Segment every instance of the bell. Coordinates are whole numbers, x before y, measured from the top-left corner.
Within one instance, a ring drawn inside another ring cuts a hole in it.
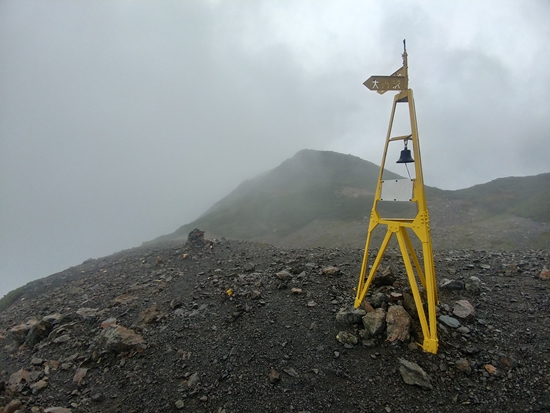
[[[395,162],[398,163],[412,163],[415,161],[414,160],[411,155],[411,151],[410,150],[405,148],[405,149],[401,151],[401,153],[400,158]]]

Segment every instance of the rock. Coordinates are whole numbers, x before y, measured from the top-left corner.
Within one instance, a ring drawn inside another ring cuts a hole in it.
[[[340,273],[340,269],[338,267],[333,266],[329,266],[322,268],[322,270],[321,270],[324,275],[337,275]]]
[[[108,351],[119,353],[125,351],[137,350],[139,351],[146,348],[143,337],[135,333],[134,331],[118,325],[111,325],[102,331],[98,338],[100,345],[104,347]]]
[[[280,376],[278,372],[274,369],[272,368],[269,374],[269,379],[270,383],[274,384],[280,381]]]
[[[461,371],[469,373],[471,372],[471,368],[470,364],[467,359],[463,358],[461,358],[457,360],[455,364],[456,364],[457,368]]]
[[[383,306],[388,302],[388,298],[385,294],[380,292],[377,292],[372,295],[372,297],[368,300],[374,309],[379,308]]]
[[[513,368],[518,367],[519,364],[517,360],[514,359],[507,356],[502,356],[500,360],[500,363],[504,366],[509,368]]]
[[[92,392],[91,399],[92,401],[97,403],[101,402],[106,399],[105,398],[104,394],[100,392],[94,392],[93,394]]]
[[[73,382],[77,384],[78,387],[81,387],[84,383],[84,377],[86,376],[88,369],[86,368],[79,368],[75,373],[75,374],[73,377]]]
[[[80,308],[75,312],[79,315],[84,319],[91,319],[95,318],[99,310],[98,308]]]
[[[446,315],[442,315],[438,318],[441,323],[447,326],[453,328],[457,328],[461,326],[460,322],[456,319],[450,316]]]
[[[539,277],[537,277],[541,280],[550,280],[550,270],[549,270],[545,267],[543,267],[543,271],[542,269],[540,273],[539,272]]]
[[[17,399],[14,399],[4,407],[4,409],[0,411],[7,413],[13,413],[17,411],[22,405],[21,401]]]
[[[336,336],[336,338],[340,343],[345,344],[354,345],[358,343],[358,338],[354,334],[344,331],[340,331]]]
[[[476,295],[480,295],[482,291],[481,281],[478,277],[472,276],[465,282],[464,286],[466,291],[472,294]]]
[[[47,387],[48,384],[46,379],[45,378],[40,380],[35,383],[31,384],[30,387],[32,391],[33,394],[37,394],[38,393]]]
[[[336,315],[336,319],[340,324],[349,325],[362,323],[361,322],[362,317],[366,314],[365,310],[361,309],[356,309],[352,307],[346,308],[341,308]]]
[[[67,408],[61,407],[51,407],[44,410],[44,413],[71,413],[72,411],[72,410]]]
[[[38,321],[36,318],[32,318],[25,323],[13,327],[8,331],[17,344],[20,345],[24,342],[28,334],[31,329]]]
[[[130,303],[132,301],[137,299],[137,297],[126,293],[119,296],[118,296],[113,300],[115,305],[121,305]]]
[[[411,317],[405,310],[402,306],[396,305],[389,307],[387,313],[386,317],[387,331],[387,340],[391,342],[398,340],[405,342],[409,340],[410,336],[410,331]]]
[[[372,312],[368,313],[362,317],[362,321],[364,326],[367,333],[366,338],[379,335],[385,330],[386,324],[386,313],[382,308],[378,308]]]
[[[280,271],[275,274],[277,278],[281,280],[282,281],[288,281],[292,279],[292,274],[289,272],[285,270],[281,271]]]
[[[299,377],[299,374],[294,368],[290,367],[288,368],[283,369],[283,371],[289,375],[289,376],[297,378]]]
[[[62,317],[60,313],[55,313],[44,316],[41,320],[46,321],[52,324],[53,325],[57,324],[61,319]]]
[[[408,313],[414,318],[417,317],[417,310],[413,295],[408,293],[404,293],[403,296],[403,306]]]
[[[12,392],[17,393],[27,384],[30,384],[31,380],[30,373],[23,369],[21,369],[11,375],[8,381],[9,388]]]
[[[43,364],[44,360],[36,357],[33,357],[31,360],[31,365],[35,366],[39,366]]]
[[[292,288],[291,291],[292,294],[298,295],[302,294],[302,289],[298,288]]]
[[[472,304],[466,300],[460,300],[455,303],[455,304],[453,308],[453,314],[458,317],[464,319],[469,319],[473,318],[475,314],[475,310]]]
[[[180,399],[175,402],[175,407],[180,410],[183,409],[184,405],[184,404],[183,400]]]
[[[467,327],[465,326],[461,326],[456,329],[456,332],[463,334],[468,334],[472,331]]]
[[[199,380],[199,376],[197,372],[196,372],[189,376],[189,377],[187,381],[187,385],[188,387],[192,387],[198,384]]]
[[[388,266],[383,270],[381,274],[377,274],[375,277],[372,282],[373,286],[387,286],[391,285],[395,282],[395,278],[393,274],[393,272],[390,266]]]
[[[48,336],[51,331],[52,327],[51,323],[41,320],[34,324],[31,328],[28,333],[26,338],[24,344],[31,347],[37,344]]]
[[[255,265],[249,262],[248,262],[243,266],[243,270],[248,273],[256,271],[255,270]]]
[[[116,325],[117,321],[117,319],[113,317],[111,317],[101,322],[100,327],[103,329],[107,328],[107,327]]]
[[[491,375],[495,374],[497,370],[496,367],[491,364],[485,364],[484,367],[485,370]]]
[[[432,389],[431,379],[423,369],[417,364],[406,360],[402,358],[399,358],[400,364],[399,370],[402,377],[405,382],[410,385],[417,385],[424,388]]]
[[[442,290],[465,290],[465,283],[459,280],[455,280],[443,279],[442,281],[441,279],[440,287],[438,287]]]
[[[170,304],[170,308],[173,310],[180,308],[184,305],[184,301],[182,299],[178,298],[171,300]]]
[[[361,306],[367,313],[370,312],[374,311],[374,308],[366,299],[362,301]]]
[[[141,313],[139,318],[135,324],[136,327],[142,327],[153,323],[158,321],[162,318],[163,314],[162,312],[158,310],[156,304],[153,304],[152,306],[146,309]]]

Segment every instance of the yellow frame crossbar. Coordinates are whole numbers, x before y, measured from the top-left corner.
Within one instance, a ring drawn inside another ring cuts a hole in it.
[[[421,346],[426,352],[437,353],[438,349],[436,307],[438,299],[428,212],[424,188],[420,150],[413,93],[411,89],[406,89],[400,91],[394,98],[381,167],[370,220],[364,253],[354,306],[358,308],[364,300],[385,252],[393,235],[395,234],[403,260],[420,322],[423,336],[423,342]],[[414,218],[404,219],[382,218],[379,213],[377,207],[381,199],[383,180],[383,174],[389,143],[398,140],[411,140],[413,147],[415,170],[415,178],[413,182],[413,197],[410,201],[417,204],[417,213]],[[409,115],[412,134],[391,138],[391,133],[397,103],[407,103],[409,108]],[[367,277],[369,249],[373,230],[380,225],[386,225],[387,231]],[[417,256],[409,236],[409,232],[413,232],[421,242],[422,249],[423,267]],[[408,84],[407,69],[407,54],[405,49],[403,56],[404,66],[399,70],[406,78],[404,84]],[[427,311],[425,309],[419,284],[424,288]]]

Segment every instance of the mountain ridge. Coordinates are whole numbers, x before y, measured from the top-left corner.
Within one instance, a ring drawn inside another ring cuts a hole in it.
[[[312,246],[335,247],[341,246],[360,247],[364,242],[379,173],[379,166],[355,156],[329,151],[320,151],[304,149],[273,169],[243,182],[231,193],[217,202],[196,220],[182,226],[172,233],[153,239],[150,243],[186,238],[189,231],[196,227],[207,231],[212,237],[250,240],[292,247],[308,247]],[[547,248],[550,244],[550,173],[527,177],[499,178],[489,182],[454,191],[425,186],[430,214],[435,248]],[[402,177],[385,169],[383,179],[397,179]],[[397,210],[404,206],[393,203],[388,206]]]

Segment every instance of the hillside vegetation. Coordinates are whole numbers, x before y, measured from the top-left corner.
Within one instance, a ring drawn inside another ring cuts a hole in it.
[[[158,238],[152,242],[185,238],[192,229],[197,227],[217,237],[262,241],[284,246],[305,247],[313,246],[334,247],[342,246],[361,247],[364,243],[380,167],[355,156],[326,151],[302,150],[276,168],[244,182],[226,197],[215,204],[198,219],[181,227],[173,233]],[[535,176],[501,178],[488,183],[456,191],[449,191],[427,186],[426,191],[435,248],[470,248],[474,249],[495,248],[504,249],[545,248],[550,246],[550,173]],[[385,170],[384,179],[401,178],[396,174]],[[397,215],[404,205],[395,202],[391,207]]]

